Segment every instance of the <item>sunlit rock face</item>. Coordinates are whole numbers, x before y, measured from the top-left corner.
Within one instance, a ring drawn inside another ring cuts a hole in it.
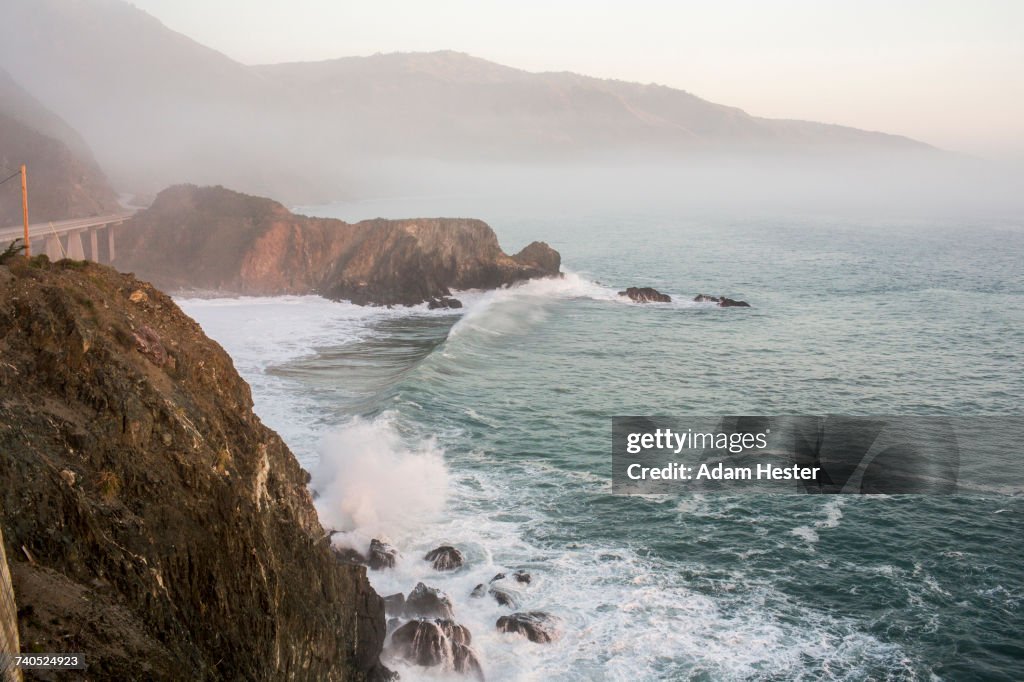
[[[386,674],[378,663],[385,636],[384,603],[367,582],[366,568],[342,561],[319,522],[308,488],[308,476],[281,439],[255,416],[249,387],[238,375],[229,356],[165,295],[146,283],[97,264],[66,260],[51,264],[44,258],[13,257],[0,264],[0,453],[0,524],[8,551],[24,651],[87,651],[90,679],[374,680]]]
[[[252,295],[317,294],[337,300],[350,300],[358,304],[409,305],[445,298],[454,289],[491,289],[533,278],[559,275],[560,254],[542,242],[534,242],[512,257],[503,252],[492,229],[481,220],[445,218],[365,221],[357,223],[295,215],[273,200],[241,194],[219,187],[200,187],[181,185],[162,191],[150,208],[138,214],[119,231],[118,268],[134,272],[168,290],[199,290]]]

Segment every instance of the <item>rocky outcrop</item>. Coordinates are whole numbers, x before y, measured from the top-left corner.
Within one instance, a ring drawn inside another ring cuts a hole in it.
[[[424,556],[424,560],[430,562],[435,570],[442,571],[450,571],[461,567],[464,563],[464,557],[461,551],[454,547],[446,545],[443,545],[430,551]]]
[[[623,291],[618,292],[619,296],[629,297],[632,301],[640,303],[655,302],[666,303],[671,302],[671,297],[656,290],[650,287],[630,287]]]
[[[750,307],[749,303],[725,297],[719,297],[702,294],[698,294],[693,300],[699,303],[714,303],[721,307]]]
[[[499,618],[496,623],[497,629],[501,632],[517,633],[527,637],[531,642],[542,643],[550,642],[558,637],[558,620],[546,612],[536,611],[529,612],[518,612]]]
[[[389,544],[383,542],[377,539],[373,539],[370,544],[368,560],[368,565],[371,570],[381,570],[394,567],[398,556],[397,550]]]
[[[517,582],[523,584],[530,584],[532,580],[531,575],[527,572],[523,570],[516,570],[513,574],[513,579]]]
[[[163,294],[132,277],[95,264],[16,257],[0,268],[0,516],[18,607],[22,648],[34,651],[80,651],[88,654],[89,680],[369,680],[384,674],[378,659],[385,635],[384,606],[366,580],[366,567],[340,562],[319,522],[307,486],[308,477],[279,437],[254,416],[250,392],[225,352]]]
[[[560,255],[545,242],[532,242],[512,258],[523,265],[534,267],[538,272],[545,273],[558,273],[560,269]]]
[[[488,588],[488,592],[500,606],[506,606],[513,609],[519,608],[520,603],[518,596],[511,591],[501,587],[492,587]]]
[[[537,241],[513,257],[503,253],[491,228],[480,220],[458,219],[372,220],[356,223],[294,215],[277,202],[216,187],[180,186],[163,190],[150,208],[137,214],[119,233],[117,268],[132,271],[168,290],[193,289],[255,295],[305,294],[316,293],[337,300],[350,300],[356,304],[410,305],[450,296],[451,289],[490,289],[533,278],[559,274],[560,254]]]
[[[434,310],[435,309],[461,309],[463,306],[462,302],[456,299],[448,297],[440,297],[442,298],[431,299],[428,303],[428,309]]]
[[[383,597],[384,601],[386,615],[391,616],[399,616],[404,614],[405,606],[405,595],[402,593],[397,593]]]
[[[420,581],[405,599],[403,609],[403,616],[413,618],[432,618],[451,619],[454,614],[453,606],[449,597],[442,591],[436,588],[429,587]]]
[[[479,680],[483,679],[483,672],[477,656],[471,647],[471,634],[467,628],[447,619],[415,620],[402,625],[393,633],[391,641],[395,655],[417,665],[429,667],[436,667],[470,676]]]

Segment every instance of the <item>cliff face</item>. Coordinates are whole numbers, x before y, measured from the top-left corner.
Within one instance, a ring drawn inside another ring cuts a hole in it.
[[[558,275],[560,255],[545,244],[536,241],[514,256],[503,254],[493,230],[482,221],[463,219],[370,220],[355,224],[295,215],[273,200],[249,196],[218,187],[182,186],[173,187],[161,192],[152,206],[134,217],[119,233],[117,267],[132,271],[166,289],[201,289],[255,295],[319,293],[329,298],[350,300],[360,304],[414,304],[450,293],[450,289],[492,288],[531,278]]]
[[[226,354],[166,296],[146,284],[99,265],[14,258],[0,266],[0,517],[18,608],[23,651],[86,652],[89,679],[365,680],[384,674],[377,660],[385,634],[383,603],[366,581],[365,568],[342,563],[327,542],[306,487],[307,477],[283,442],[254,415],[250,393]]]
[[[27,165],[29,177],[30,221],[37,222],[90,216],[114,212],[119,209],[116,195],[81,138],[58,118],[44,108],[0,69],[0,174],[5,177],[23,163]],[[0,227],[22,222],[21,194],[16,186],[17,180],[13,180],[0,191]]]

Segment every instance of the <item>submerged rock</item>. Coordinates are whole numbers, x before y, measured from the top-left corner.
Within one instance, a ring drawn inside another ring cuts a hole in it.
[[[386,631],[388,636],[395,632],[402,624],[402,620],[398,617],[388,617],[386,625]]]
[[[431,562],[434,569],[440,571],[447,571],[454,570],[460,567],[464,564],[464,556],[459,550],[451,546],[441,546],[429,552],[424,556],[424,560]]]
[[[355,549],[342,547],[332,547],[332,551],[335,557],[339,562],[349,564],[365,565],[367,561],[366,557]],[[327,535],[330,537],[334,534],[333,532]]]
[[[435,309],[459,309],[463,307],[463,304],[457,299],[449,297],[432,298],[428,303],[428,309],[434,310]]]
[[[642,303],[653,302],[667,303],[672,301],[670,296],[650,287],[630,287],[623,291],[618,292],[618,296],[625,296],[636,302]]]
[[[396,593],[383,598],[385,611],[386,615],[391,616],[404,614],[406,609],[406,598],[404,594],[400,593]]]
[[[471,634],[467,628],[449,619],[434,619],[432,620],[413,620],[399,627],[392,635],[391,643],[394,654],[416,665],[441,668],[472,676],[479,680],[483,680],[483,672],[476,654],[470,646]]]
[[[480,598],[484,597],[487,593],[487,587],[482,583],[477,585],[476,585],[470,595],[473,598]]]
[[[698,294],[693,300],[694,302],[715,303],[720,307],[751,307],[746,301],[740,301],[725,297],[719,297],[702,294]]]
[[[519,607],[519,598],[511,591],[498,587],[492,587],[487,591],[495,600],[499,605],[508,607],[514,609]]]
[[[368,563],[369,568],[373,570],[380,570],[394,567],[398,554],[397,550],[392,546],[374,538],[370,543]]]
[[[450,599],[444,592],[436,588],[429,587],[420,581],[406,598],[404,609],[405,617],[451,619],[454,615],[453,607]]]
[[[524,584],[530,584],[532,579],[531,575],[527,572],[523,570],[518,570],[513,573],[513,577],[516,582]]]
[[[537,611],[530,612],[519,612],[500,617],[496,622],[497,629],[501,632],[517,633],[527,637],[531,642],[544,643],[550,642],[558,637],[558,620],[553,616],[545,612]]]

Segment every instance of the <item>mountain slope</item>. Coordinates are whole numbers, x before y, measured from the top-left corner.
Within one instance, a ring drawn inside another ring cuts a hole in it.
[[[840,150],[888,149],[893,151],[926,150],[928,146],[907,138],[830,125],[798,121],[779,121],[751,116],[739,109],[712,103],[687,92],[663,86],[594,78],[570,73],[530,73],[454,52],[379,55],[311,63],[294,63],[254,67],[255,71],[315,105],[314,110],[339,117],[354,129],[376,131],[372,149],[390,143],[389,153],[407,153],[411,149],[430,156],[456,155],[485,160],[499,153],[502,158],[543,159],[627,151],[656,153],[660,156],[727,150],[796,151],[805,148]]]
[[[644,157],[679,159],[719,153],[917,153],[931,148],[905,138],[821,124],[763,119],[668,87],[599,79],[568,73],[531,73],[453,52],[389,55],[253,67],[245,66],[164,27],[160,22],[120,0],[8,0],[7,21],[0,25],[0,60],[50,107],[68,118],[95,148],[101,163],[121,182],[148,182],[150,191],[181,181],[230,184],[251,192],[286,197],[352,194],[366,167],[378,161],[420,159],[481,162],[557,162]]]
[[[89,216],[112,212],[118,209],[116,195],[81,137],[61,119],[48,110],[15,83],[6,72],[0,69],[0,174],[4,177],[17,170],[21,164],[26,164],[29,173],[30,221],[37,222]],[[0,186],[0,227],[22,222],[21,194],[17,179]]]

